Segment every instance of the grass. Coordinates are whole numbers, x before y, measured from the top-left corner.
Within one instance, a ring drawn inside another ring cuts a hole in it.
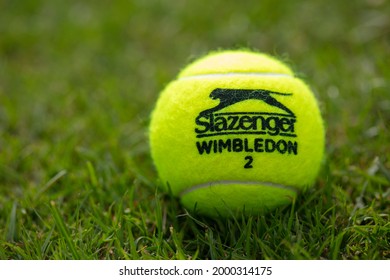
[[[206,4],[200,1],[130,1],[117,1],[115,5],[108,1],[6,1],[0,4],[0,259],[390,259],[390,111],[389,22],[390,6],[385,0],[347,1],[306,1],[210,1]],[[265,215],[225,220],[213,220],[188,213],[176,199],[160,192],[158,178],[150,158],[147,134],[150,113],[161,90],[185,64],[211,49],[248,47],[273,54],[290,64],[297,73],[311,85],[320,103],[327,128],[326,160],[314,188],[299,197],[293,205]]]

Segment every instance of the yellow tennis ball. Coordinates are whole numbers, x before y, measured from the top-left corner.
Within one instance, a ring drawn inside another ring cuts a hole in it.
[[[264,54],[247,51],[221,51],[212,53],[190,64],[163,91],[152,114],[150,126],[150,136],[151,154],[165,190],[180,198],[181,202],[188,210],[213,217],[226,217],[236,214],[260,214],[278,207],[291,203],[300,192],[313,185],[322,161],[324,150],[324,126],[315,97],[306,84],[295,76],[290,68],[274,58]]]

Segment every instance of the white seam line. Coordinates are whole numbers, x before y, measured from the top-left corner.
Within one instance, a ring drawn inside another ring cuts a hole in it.
[[[190,188],[186,189],[179,193],[179,197],[181,197],[196,190],[209,187],[216,185],[231,185],[235,184],[248,185],[262,185],[270,187],[288,190],[293,191],[297,193],[299,192],[299,189],[295,187],[269,182],[249,181],[231,181],[225,180],[227,181],[221,181],[209,182],[193,186]]]
[[[289,77],[293,78],[294,76],[289,74],[281,73],[269,73],[263,72],[265,73],[259,72],[231,72],[227,73],[223,73],[203,74],[188,76],[180,77],[176,80],[194,79],[209,78],[216,77],[235,76],[257,76],[262,77],[260,76],[277,77]]]

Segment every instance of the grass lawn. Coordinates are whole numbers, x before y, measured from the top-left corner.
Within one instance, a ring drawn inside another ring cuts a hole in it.
[[[386,0],[252,1],[177,1],[159,0],[115,1],[16,1],[0,1],[0,259],[390,259],[390,5]],[[314,187],[298,197],[294,205],[263,215],[217,221],[188,213],[175,198],[166,195],[159,190],[160,182],[150,157],[147,131],[151,113],[160,92],[184,65],[212,49],[249,48],[272,54],[289,64],[312,88],[319,101],[326,128],[326,159]]]

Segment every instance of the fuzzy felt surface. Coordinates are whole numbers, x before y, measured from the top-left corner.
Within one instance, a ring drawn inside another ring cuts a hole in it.
[[[290,68],[280,61],[269,55],[262,53],[256,53],[248,51],[234,50],[228,51],[219,51],[213,52],[195,61],[183,69],[179,74],[178,78],[208,74],[227,73],[275,73],[293,75],[293,73]]]
[[[219,182],[212,182],[196,186],[185,192],[180,196],[182,204],[191,211],[201,214],[216,218],[221,217],[225,218],[243,214],[258,214],[264,213],[277,207],[281,207],[289,204],[294,200],[297,195],[296,190],[288,186],[276,185],[271,183],[257,182],[217,181]]]
[[[243,73],[232,73],[229,69],[229,74],[218,73],[209,75],[188,77],[171,82],[162,93],[152,114],[149,133],[152,157],[164,187],[177,196],[194,186],[220,181],[263,182],[292,187],[298,190],[304,190],[313,184],[320,168],[324,150],[324,127],[316,99],[306,84],[299,79],[289,75],[250,75]],[[270,188],[265,192],[263,187],[254,185],[251,188],[228,184],[225,188],[217,187],[219,196],[230,202],[237,197],[236,207],[244,203],[246,197],[251,201],[248,206],[259,209],[256,205],[264,205],[268,209],[278,205],[278,203],[265,203],[269,201],[286,201],[284,194],[279,197],[280,189]],[[198,208],[206,207],[212,192],[199,189],[200,195],[195,192],[181,197],[184,204],[198,202]],[[255,195],[257,187],[260,194]],[[234,56],[231,64],[235,63]]]

